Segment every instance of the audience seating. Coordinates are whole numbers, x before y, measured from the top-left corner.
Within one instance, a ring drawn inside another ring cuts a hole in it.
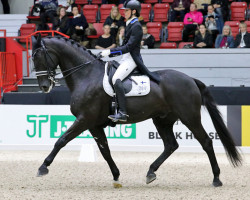
[[[153,3],[158,3],[158,0],[144,0],[144,3],[152,4]]]
[[[102,4],[102,0],[90,0],[92,4]]]
[[[171,42],[162,42],[160,46],[160,49],[176,49],[177,48],[177,44],[174,42],[169,43]]]
[[[86,18],[87,22],[90,23],[95,23],[96,21],[98,10],[98,5],[85,5],[83,8],[83,13]]]
[[[119,6],[118,6],[120,14],[124,17],[125,17],[124,11],[125,10],[120,8],[123,8],[123,4],[119,4]]]
[[[84,4],[88,4],[89,2],[89,0],[75,0],[75,4],[84,5]]]
[[[168,13],[170,8],[168,3],[164,4],[160,3],[162,4],[155,4],[154,7],[154,17],[153,21],[158,22],[167,22],[168,20]]]
[[[239,26],[240,22],[238,21],[226,21],[224,25],[228,25],[231,27],[232,33],[232,37],[233,35],[234,39],[239,32]]]
[[[20,36],[27,36],[33,33],[33,31],[34,33],[36,29],[36,25],[32,23],[30,24],[22,24],[20,28]],[[25,41],[26,43],[26,39],[20,39],[20,42],[24,43]]]
[[[48,31],[54,30],[53,29],[53,23],[47,23],[48,29],[49,27]],[[41,36],[44,37],[48,36],[50,34],[48,33],[41,33]]]
[[[175,0],[144,0],[144,3],[141,4],[141,15],[146,23],[148,29],[148,33],[152,34],[155,38],[156,42],[165,40],[160,46],[160,48],[174,49],[178,47],[175,42],[180,42],[178,48],[183,48],[186,44],[193,44],[193,42],[182,42],[182,33],[184,26],[183,22],[169,22],[166,30],[167,30],[166,34],[167,38],[163,38],[163,34],[162,23],[167,22],[170,9],[170,4]],[[82,11],[86,18],[88,23],[92,23],[98,34],[89,36],[87,37],[94,40],[103,34],[103,25],[106,19],[110,14],[112,8],[116,4],[102,4],[102,0],[75,0],[75,2]],[[239,32],[239,27],[240,21],[245,21],[247,25],[247,31],[250,32],[250,21],[246,21],[248,17],[247,11],[250,17],[250,5],[248,10],[246,2],[233,2],[230,0],[228,1],[231,2],[230,9],[230,21],[226,21],[224,25],[230,25],[234,39]],[[23,36],[29,35],[36,30],[36,24],[23,24],[20,29],[20,35]],[[27,16],[28,20],[40,20],[40,16]],[[118,8],[121,15],[124,16],[123,4],[119,4]],[[49,31],[53,29],[53,23],[47,23],[49,27]],[[25,39],[20,39],[20,42],[25,42]],[[97,10],[100,8],[100,11]]]
[[[102,4],[100,8],[100,21],[101,23],[105,22],[106,19],[110,14],[112,7],[116,6],[114,5],[116,4]]]
[[[182,41],[182,32],[184,27],[184,23],[182,22],[169,22],[168,27],[167,25],[168,36],[167,41],[171,41],[174,42],[178,41]]]
[[[77,4],[77,7],[80,14],[81,12],[82,6],[79,4]]]
[[[247,7],[247,3],[245,2],[232,2],[231,5],[231,20],[234,21],[241,21],[245,20]]]
[[[49,28],[49,30],[52,30],[53,28],[53,23],[47,23],[47,24]]]
[[[148,33],[154,36],[155,40],[155,41],[159,41],[161,40],[160,36],[162,31],[161,32],[162,27],[162,23],[160,22],[149,22],[146,24],[148,31]]]
[[[174,0],[161,0],[161,3],[169,3],[169,4],[173,3]]]
[[[86,36],[91,39],[95,39],[99,38],[99,35],[100,37],[103,33],[103,27],[104,23],[93,23],[93,27],[96,29],[97,33],[97,35],[94,35]]]
[[[180,42],[178,48],[180,49],[184,49],[182,48],[186,45],[190,45],[189,44],[193,46],[193,42]]]
[[[141,15],[143,18],[144,22],[149,22],[150,20],[150,15],[152,8],[151,4],[141,4]]]
[[[40,20],[40,16],[27,16],[28,21],[30,22],[31,20],[34,21],[39,21]]]
[[[31,20],[34,21],[39,21],[40,20],[40,16],[31,16],[32,11],[34,6],[32,6],[29,11],[29,15],[27,17],[29,23]]]

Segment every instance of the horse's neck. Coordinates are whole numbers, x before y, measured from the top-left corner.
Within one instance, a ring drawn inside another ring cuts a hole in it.
[[[96,84],[104,74],[105,68],[104,70],[104,65],[101,61],[95,60],[91,63],[86,65],[84,65],[79,69],[78,70],[74,69],[73,68],[80,65],[85,63],[89,61],[85,60],[85,61],[79,62],[69,62],[71,63],[65,62],[61,62],[60,65],[61,71],[64,72],[63,74],[65,78],[66,83],[70,90],[72,92],[76,87],[84,85],[86,87],[88,87],[88,84],[93,84],[92,80],[96,80]],[[71,61],[73,60],[72,58]]]
[[[59,63],[60,68],[63,73],[67,85],[72,92],[76,86],[83,85],[84,81],[84,85],[85,85],[92,81],[96,79],[100,79],[101,75],[102,77],[104,73],[104,65],[101,61],[97,60],[95,60],[96,58],[95,57],[90,55],[86,50],[80,49],[76,51],[75,47],[65,44],[65,42],[56,42],[55,44],[54,40],[50,40],[46,41],[47,45],[51,45],[51,49],[53,49],[57,55],[57,56]],[[91,63],[84,65],[78,69],[76,67],[90,61],[92,61]]]

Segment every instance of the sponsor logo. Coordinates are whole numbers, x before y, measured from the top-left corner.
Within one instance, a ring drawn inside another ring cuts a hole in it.
[[[195,139],[194,135],[192,134],[194,133],[188,132],[174,132],[174,135],[177,140],[181,140],[185,139],[186,140]],[[148,135],[148,139],[161,139],[161,138],[158,132],[149,132]],[[208,133],[208,136],[213,140],[218,140],[220,139],[218,134],[213,132],[209,132],[211,133]]]
[[[179,131],[175,131],[174,134],[176,140],[191,140],[195,139],[195,137],[193,133],[189,131],[185,131],[185,129],[187,129],[183,123],[179,120],[177,120],[174,125],[174,127]],[[157,139],[161,139],[161,137],[159,133],[157,132],[155,132],[151,131],[153,132],[148,132],[148,139],[152,140]],[[218,140],[220,139],[218,134],[215,132],[207,132],[208,136],[213,140]]]
[[[35,137],[42,138],[43,131],[44,133],[45,131],[45,124],[49,123],[50,131],[50,138],[58,138],[62,135],[71,127],[75,120],[75,117],[71,115],[38,115],[40,116],[34,115],[27,115],[27,122],[33,126],[30,130],[26,130],[26,135],[31,138]],[[106,127],[104,130],[107,137],[107,138],[120,139],[136,139],[136,124],[125,124],[121,125],[117,125],[116,127]],[[92,137],[91,133],[87,130],[80,134],[77,138],[92,138]]]
[[[242,116],[242,146],[250,146],[250,106],[242,106],[242,114],[241,112]]]
[[[33,137],[37,135],[38,133],[38,137],[41,138],[42,136],[42,125],[43,123],[47,123],[48,121],[48,115],[38,115],[40,116],[34,115],[27,115],[27,122],[33,124],[33,130],[27,130],[26,132],[27,136],[32,138]]]

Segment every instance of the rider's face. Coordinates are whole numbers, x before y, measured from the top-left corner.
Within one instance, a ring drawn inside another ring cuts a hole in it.
[[[125,9],[125,19],[128,20],[130,18],[131,14],[131,9]]]

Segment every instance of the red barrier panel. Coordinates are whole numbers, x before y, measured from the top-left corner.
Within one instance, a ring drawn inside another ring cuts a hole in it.
[[[6,92],[13,91],[17,90],[17,86],[18,84],[22,84],[23,72],[23,65],[22,67],[23,61],[22,52],[26,50],[27,54],[27,74],[29,77],[29,58],[31,57],[29,54],[29,47],[32,48],[32,44],[31,37],[40,33],[43,34],[51,34],[53,38],[56,34],[65,37],[69,38],[70,37],[66,35],[57,31],[38,31],[31,34],[27,36],[11,37],[6,37],[6,30],[1,30],[0,28],[0,32],[4,32],[3,33],[4,38],[6,38],[6,52],[0,52],[0,99],[1,97],[3,92]],[[25,39],[26,43],[26,49],[21,46],[15,39]]]
[[[15,54],[13,53],[0,52],[0,87],[1,91],[0,98],[3,91],[4,92],[13,91],[17,89],[17,86],[15,85],[17,81],[16,65],[15,58]]]

